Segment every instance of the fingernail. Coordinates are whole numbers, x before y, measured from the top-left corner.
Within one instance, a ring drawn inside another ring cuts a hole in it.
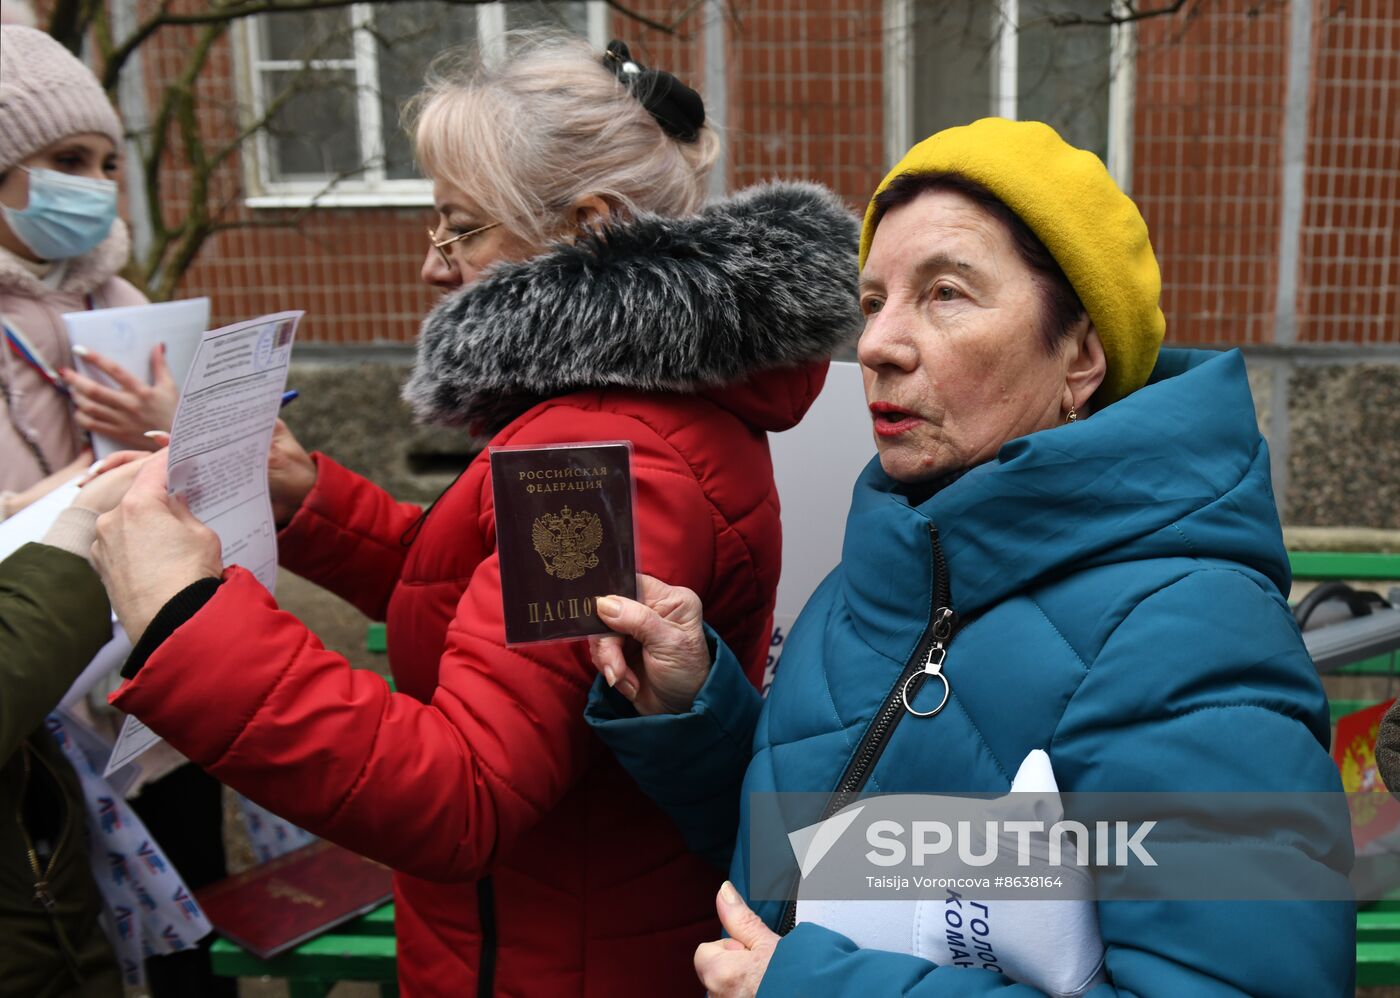
[[[619,601],[613,596],[601,596],[596,599],[595,604],[600,616],[611,618],[615,618],[621,614],[621,606]]]
[[[604,676],[609,687],[613,687],[616,685],[617,679],[614,669],[610,666],[605,666],[603,670]]]
[[[76,344],[71,347],[73,355],[84,358],[88,356],[90,352],[85,346]]]
[[[730,881],[726,879],[720,889],[720,894],[725,903],[731,905],[736,905],[740,903],[741,899],[736,890]]]
[[[143,433],[143,436],[147,438],[154,439],[168,436],[167,431],[157,430],[148,430]]]
[[[629,680],[623,680],[614,687],[627,699],[630,701],[634,699],[637,693],[637,689],[634,683]]]

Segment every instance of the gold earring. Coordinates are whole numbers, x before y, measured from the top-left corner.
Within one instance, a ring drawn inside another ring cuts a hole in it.
[[[1076,409],[1072,404],[1065,418],[1066,423],[1072,423],[1076,422],[1078,417]]]

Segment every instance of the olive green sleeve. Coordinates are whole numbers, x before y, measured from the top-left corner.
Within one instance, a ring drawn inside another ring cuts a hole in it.
[[[12,755],[22,739],[40,725],[95,654],[112,636],[109,600],[97,574],[84,558],[46,544],[28,543],[0,563],[0,765]]]

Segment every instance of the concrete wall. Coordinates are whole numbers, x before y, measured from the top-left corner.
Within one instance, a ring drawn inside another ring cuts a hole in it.
[[[1275,488],[1284,525],[1302,528],[1365,528],[1384,531],[1400,531],[1400,352],[1390,345],[1361,348],[1271,347],[1244,348],[1261,427],[1270,444]],[[1375,547],[1374,536],[1364,546]]]

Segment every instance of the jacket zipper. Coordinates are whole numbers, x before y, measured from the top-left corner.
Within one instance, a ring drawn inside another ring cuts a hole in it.
[[[49,877],[57,866],[60,854],[72,828],[73,810],[62,797],[62,783],[52,766],[38,752],[32,752],[28,741],[21,743],[23,766],[16,818],[34,880],[34,902],[43,909],[48,916],[69,971],[79,985],[84,981],[78,956],[66,934],[55,910],[57,903],[50,890]],[[54,849],[46,863],[41,864],[37,850],[23,821],[22,814],[32,772],[31,763],[35,758],[44,767],[56,791],[56,798],[64,807],[64,817],[55,840]]]
[[[478,970],[478,998],[492,998],[495,989],[494,985],[497,956],[497,937],[496,914],[494,900],[494,885],[491,877],[487,875],[478,880],[476,886],[478,906],[478,916],[481,935],[481,952]]]
[[[948,647],[957,631],[957,617],[951,606],[951,594],[946,561],[940,545],[937,525],[929,523],[932,581],[928,624],[904,668],[859,743],[822,815],[824,821],[843,808],[862,791],[899,721],[907,714],[929,718],[942,710],[950,694],[948,679],[941,673]],[[944,691],[942,702],[932,711],[916,712],[911,704],[931,675],[942,680]],[[794,927],[796,914],[796,883],[785,904],[777,928],[778,935],[785,935]]]

